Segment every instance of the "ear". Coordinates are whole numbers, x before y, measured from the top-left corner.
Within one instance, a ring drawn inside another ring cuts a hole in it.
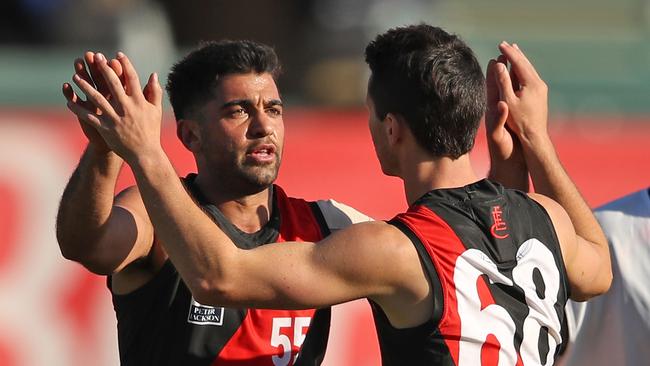
[[[405,126],[404,125],[403,118],[399,115],[391,113],[388,113],[382,123],[389,145],[393,146],[402,140]]]
[[[189,151],[194,152],[198,152],[200,149],[202,141],[200,131],[200,127],[197,121],[192,120],[188,119],[182,119],[177,122],[177,136],[182,143]]]

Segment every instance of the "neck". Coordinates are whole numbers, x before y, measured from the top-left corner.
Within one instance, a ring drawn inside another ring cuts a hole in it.
[[[225,184],[222,180],[203,174],[199,174],[196,178],[195,183],[198,187],[209,203],[214,204],[224,215],[231,223],[241,230],[248,233],[253,233],[259,231],[269,220],[271,215],[272,201],[269,186],[257,192],[247,192],[237,191],[236,187],[230,184]]]
[[[469,158],[469,154],[466,154],[455,160],[445,157],[432,160],[429,158],[414,159],[405,164],[408,170],[401,175],[404,183],[404,189],[409,206],[426,193],[434,189],[451,188],[461,187],[475,182],[479,180],[474,171]]]

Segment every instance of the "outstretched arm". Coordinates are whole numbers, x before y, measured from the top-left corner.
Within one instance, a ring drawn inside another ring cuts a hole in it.
[[[385,305],[389,314],[398,302],[416,303],[421,307],[430,306],[430,302],[421,301],[428,293],[428,283],[421,267],[416,250],[405,235],[391,225],[381,222],[364,223],[339,231],[318,244],[293,242],[265,245],[252,250],[238,249],[231,240],[192,200],[179,181],[171,163],[160,145],[160,99],[149,101],[137,92],[129,95],[120,90],[119,81],[104,60],[100,60],[99,65],[123,113],[118,114],[102,96],[87,85],[79,85],[103,114],[88,120],[114,151],[121,155],[132,168],[145,205],[159,240],[198,302],[228,306],[249,306],[263,308],[310,308],[324,306],[364,297],[370,297]],[[126,56],[120,55],[119,59],[125,71],[127,83],[136,81],[135,71]],[[404,316],[392,315],[396,322],[413,326],[411,313]],[[147,85],[155,90],[160,87],[153,76]]]
[[[418,282],[412,278],[425,279],[415,248],[400,231],[383,222],[371,222],[354,225],[332,234],[320,243],[292,242],[269,244],[250,250],[243,250],[236,247],[230,238],[215,225],[199,207],[195,205],[176,177],[168,158],[160,151],[158,154],[134,159],[132,166],[145,203],[159,239],[193,295],[199,302],[223,306],[290,309],[323,307],[364,297],[369,297],[381,304],[395,304],[395,294],[413,310],[413,302],[423,307],[430,303],[419,302],[429,289],[426,281]],[[392,314],[388,308],[389,315],[396,324],[417,325],[425,319],[415,320],[396,311]]]
[[[507,125],[521,142],[525,158],[536,192],[551,198],[560,205],[562,209],[537,195],[532,196],[547,209],[556,227],[562,246],[564,259],[571,285],[572,297],[577,300],[585,300],[592,296],[605,292],[610,286],[612,277],[610,256],[606,238],[591,210],[561,164],[547,130],[547,87],[523,52],[515,45],[510,45],[504,42],[498,46],[502,53],[512,65],[512,70],[517,77],[519,86],[518,90],[512,87],[512,80],[504,63],[497,63],[496,67],[498,83],[502,100],[508,105],[509,113]],[[570,220],[562,219],[566,215]]]

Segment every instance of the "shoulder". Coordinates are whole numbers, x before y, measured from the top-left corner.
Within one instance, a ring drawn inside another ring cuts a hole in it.
[[[274,185],[275,196],[279,204],[281,210],[305,210],[311,207],[311,210],[318,211],[317,216],[321,216],[330,232],[335,232],[354,224],[373,220],[372,218],[349,206],[331,199],[327,199],[314,201],[308,201],[302,198],[289,197],[280,186]]]
[[[324,240],[325,241],[334,241],[338,242],[345,241],[356,241],[356,246],[365,247],[378,248],[389,245],[394,242],[407,237],[398,229],[392,225],[382,221],[369,221],[351,225],[343,230],[341,230]]]
[[[323,241],[323,248],[329,247],[337,252],[338,258],[348,258],[344,261],[355,262],[355,267],[348,267],[355,269],[349,274],[358,275],[363,275],[363,273],[374,273],[377,279],[383,278],[382,283],[399,281],[400,277],[414,266],[419,268],[419,258],[414,246],[409,238],[400,230],[394,226],[382,221],[372,221],[352,225],[333,234]],[[326,244],[333,244],[332,247]]]
[[[569,239],[575,239],[576,234],[571,220],[565,209],[556,201],[544,195],[536,193],[528,193],[528,196],[535,201],[545,210],[549,217],[555,230],[561,245],[564,246]]]
[[[327,200],[319,200],[314,202],[318,207],[331,231],[339,230],[353,224],[370,221],[374,220],[373,219],[357,210],[349,206],[331,199]]]
[[[633,212],[639,210],[650,208],[650,187],[642,190],[627,194],[603,205],[595,209],[595,211],[616,211]]]
[[[568,266],[575,259],[578,243],[578,237],[577,235],[571,219],[566,211],[559,203],[548,197],[537,193],[528,193],[529,197],[540,204],[549,216],[559,242],[560,247],[564,263]]]
[[[320,246],[326,251],[333,249],[338,252],[345,253],[341,258],[353,258],[362,260],[366,263],[373,263],[381,264],[400,252],[406,245],[412,246],[407,236],[394,226],[382,221],[371,221],[352,225],[342,230],[336,232],[322,241],[324,245]]]
[[[595,214],[599,221],[606,226],[610,220],[615,224],[618,224],[627,217],[633,216],[642,217],[650,217],[650,189],[643,189],[643,190],[632,193],[608,203],[595,209]]]
[[[141,196],[139,189],[136,185],[134,185],[126,188],[121,191],[117,194],[115,198],[116,202],[121,202],[142,201]]]
[[[370,289],[364,295],[379,304],[390,317],[391,321],[406,322],[410,325],[419,324],[424,320],[418,319],[414,324],[412,318],[414,309],[422,306],[422,302],[429,294],[429,280],[416,247],[409,237],[394,225],[381,221],[356,224],[338,232],[332,236],[347,236],[348,242],[342,250],[346,251],[344,255],[340,255],[337,261],[341,266],[343,275],[350,283],[365,283]],[[402,313],[404,308],[412,309],[406,314]]]
[[[536,202],[545,209],[549,216],[551,216],[551,219],[555,219],[562,220],[565,216],[568,220],[568,215],[564,209],[559,203],[552,199],[544,195],[537,193],[531,193],[526,194],[531,199]]]
[[[119,192],[116,196],[114,202],[114,207],[124,210],[132,215],[138,225],[143,224],[147,226],[151,226],[148,214],[139,190],[137,186],[130,186]]]

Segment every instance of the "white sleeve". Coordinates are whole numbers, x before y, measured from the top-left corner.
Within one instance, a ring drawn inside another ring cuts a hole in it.
[[[331,199],[329,200],[320,200],[316,202],[326,222],[328,227],[332,233],[353,224],[362,222],[373,221],[373,219],[351,207]]]

